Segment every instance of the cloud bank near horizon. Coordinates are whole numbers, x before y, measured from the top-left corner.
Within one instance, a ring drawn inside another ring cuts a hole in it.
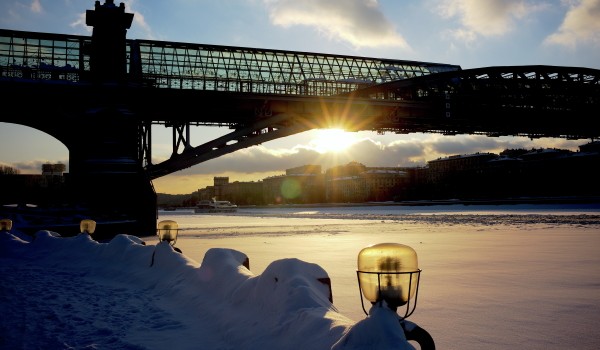
[[[288,168],[310,164],[317,164],[322,166],[324,170],[333,166],[346,164],[352,161],[359,162],[371,167],[399,167],[424,166],[428,161],[453,155],[461,155],[482,152],[498,153],[506,149],[521,148],[529,149],[536,148],[561,148],[573,150],[577,150],[578,146],[589,141],[558,139],[546,139],[532,140],[525,138],[492,138],[476,135],[463,135],[452,137],[441,135],[429,135],[421,139],[415,136],[401,137],[394,141],[386,142],[365,136],[343,151],[335,152],[319,153],[307,145],[297,145],[291,148],[270,148],[268,144],[255,146],[237,151],[184,170],[185,173],[208,174],[219,172],[249,173],[271,171],[283,171]]]
[[[247,148],[195,165],[159,179],[158,184],[171,183],[168,188],[174,188],[177,184],[195,190],[203,183],[211,185],[213,176],[230,176],[230,181],[258,181],[267,176],[284,174],[286,169],[311,164],[321,165],[323,171],[335,166],[355,161],[370,167],[406,167],[425,166],[427,162],[438,158],[482,152],[499,153],[506,149],[556,148],[577,151],[579,146],[590,140],[543,139],[530,139],[523,137],[504,137],[494,138],[478,135],[462,135],[452,136],[432,134],[378,135],[371,132],[358,132],[354,143],[346,149],[339,152],[319,153],[311,142],[306,140],[308,135],[296,135],[286,138]],[[64,146],[64,152],[59,159],[45,158],[12,162],[2,161],[0,163],[19,169],[22,174],[40,174],[42,165],[48,163],[62,163],[68,165],[68,151]],[[159,145],[153,145],[154,153],[153,163],[157,164],[167,159],[170,155],[169,150],[171,146],[170,139]],[[44,151],[33,148],[29,152],[34,153]],[[26,147],[34,147],[34,142],[28,142]]]

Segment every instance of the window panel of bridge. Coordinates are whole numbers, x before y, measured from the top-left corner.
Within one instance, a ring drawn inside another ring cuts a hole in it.
[[[7,67],[3,71],[3,76],[37,79],[54,79],[71,80],[75,81],[79,79],[78,70],[81,62],[87,63],[89,69],[89,60],[83,59],[81,51],[81,41],[77,39],[55,40],[51,39],[6,37],[0,37],[0,65]]]
[[[331,95],[350,91],[372,84],[424,75],[432,73],[426,64],[410,64],[400,61],[383,61],[376,59],[303,53],[195,45],[180,45],[175,49],[159,44],[144,43],[140,45],[143,73],[158,76],[155,83],[160,87],[175,87],[182,88],[270,93],[323,95]],[[433,71],[456,69],[455,66],[446,66],[433,66]]]

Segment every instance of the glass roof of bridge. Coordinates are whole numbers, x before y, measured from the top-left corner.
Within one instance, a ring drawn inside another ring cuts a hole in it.
[[[380,83],[460,69],[460,66],[433,63],[311,53],[234,47],[136,40],[129,42],[131,51],[133,45],[137,45],[142,65],[142,75],[146,78],[151,78],[157,87],[246,92],[312,95],[328,95],[347,92],[362,87]]]
[[[313,53],[211,45],[142,40],[127,40],[128,70],[136,69],[143,79],[154,87],[257,93],[327,96],[350,92],[363,87],[441,72],[460,70],[460,66],[435,63]],[[56,34],[0,30],[0,66],[5,67],[3,75],[9,77],[76,81],[80,79],[79,74],[90,70],[89,54],[86,49],[91,43],[91,37]]]

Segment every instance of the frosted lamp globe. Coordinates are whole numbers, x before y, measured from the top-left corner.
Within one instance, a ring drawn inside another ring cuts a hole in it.
[[[176,241],[178,232],[178,225],[176,221],[170,220],[164,220],[158,223],[157,232],[158,238],[159,236],[159,241],[166,241],[170,243],[168,244],[174,245]]]
[[[94,233],[96,228],[96,222],[93,220],[87,219],[83,219],[85,220],[81,220],[80,225],[80,232],[83,233],[87,233],[90,235]]]
[[[13,224],[11,219],[0,219],[0,231],[10,231],[12,228],[12,224]]]
[[[414,297],[418,289],[420,271],[415,250],[408,246],[396,243],[383,243],[368,246],[360,251],[358,257],[358,265],[357,274],[362,295],[373,304],[378,302],[385,301],[389,307],[395,310],[397,307],[405,305],[410,299]]]

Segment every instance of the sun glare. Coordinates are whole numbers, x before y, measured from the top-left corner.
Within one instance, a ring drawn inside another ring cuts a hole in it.
[[[353,144],[357,142],[356,134],[352,132],[347,132],[341,129],[320,129],[316,131],[315,138],[311,140],[310,144],[318,153],[337,152],[345,150]]]

